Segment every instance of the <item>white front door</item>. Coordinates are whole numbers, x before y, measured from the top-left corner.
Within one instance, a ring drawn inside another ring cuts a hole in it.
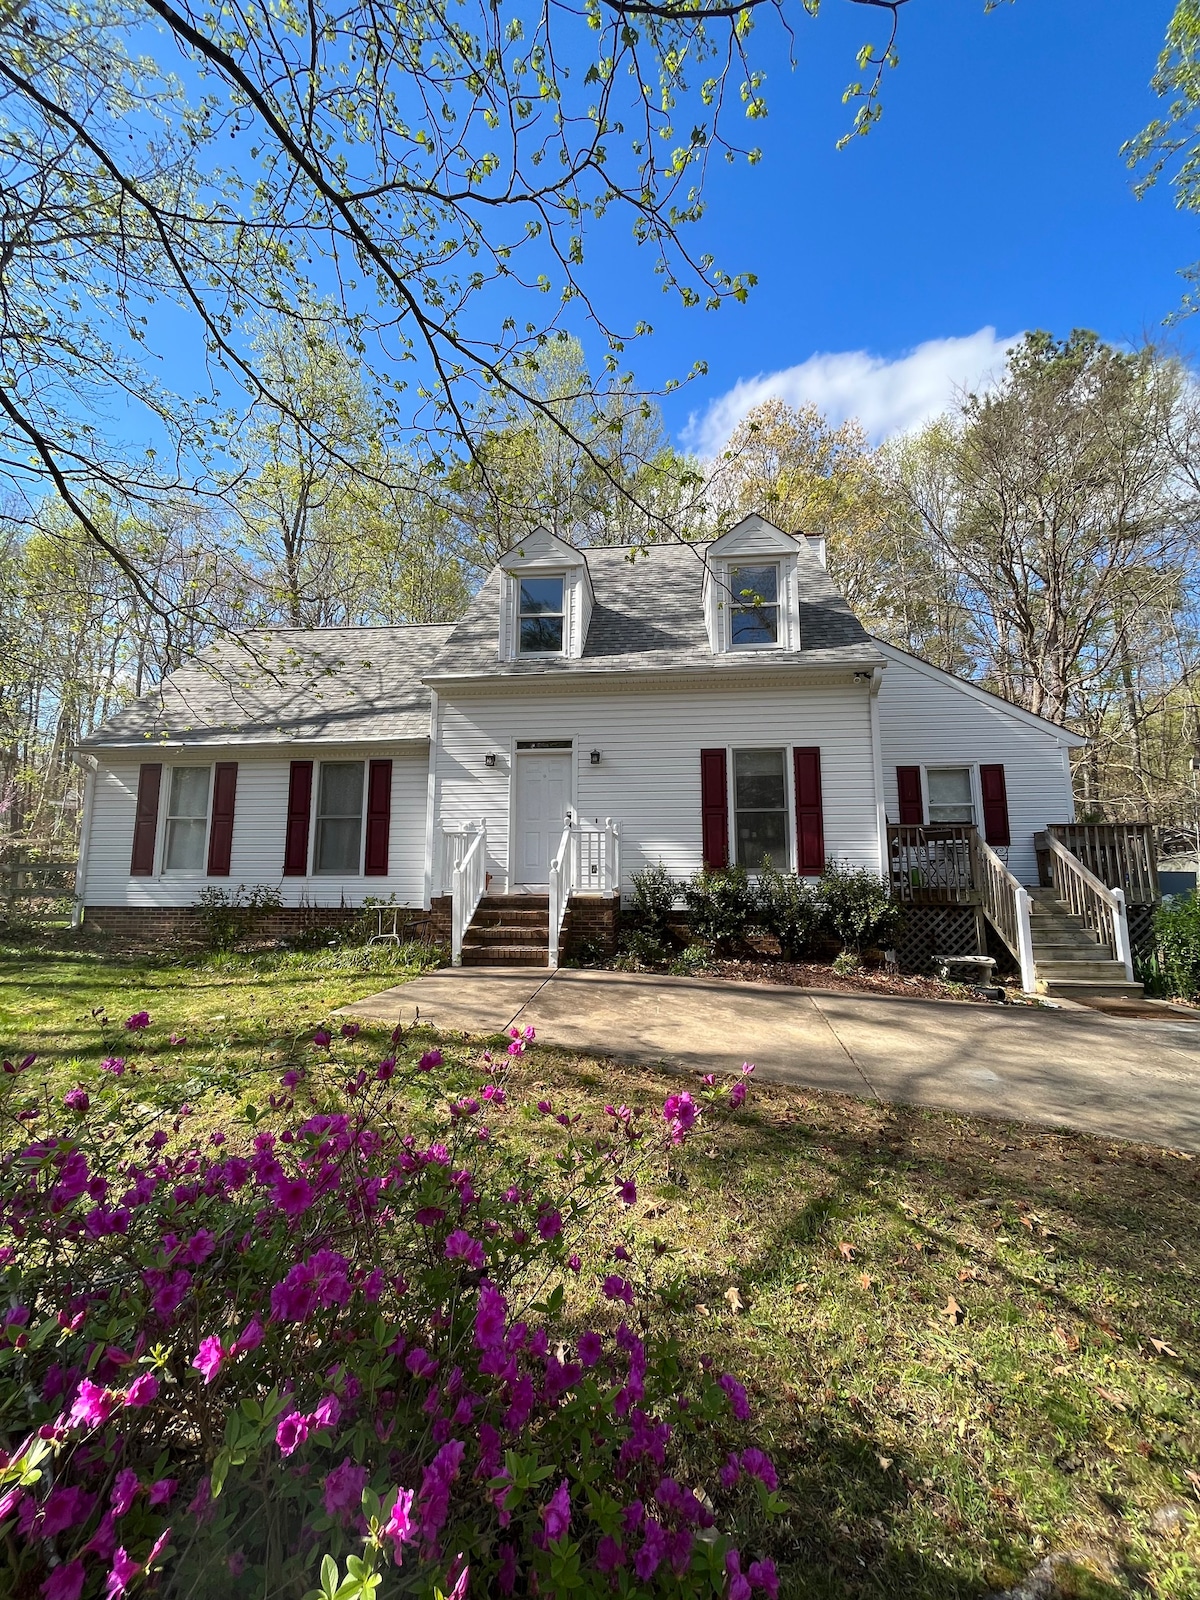
[[[571,751],[549,751],[517,752],[514,806],[512,879],[514,886],[545,887],[548,882],[550,865],[557,850],[568,814],[571,797]]]

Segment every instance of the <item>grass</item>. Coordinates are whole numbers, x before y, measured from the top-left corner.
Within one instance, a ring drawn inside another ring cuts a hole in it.
[[[639,1260],[657,1257],[658,1309],[690,1354],[708,1353],[749,1382],[759,1440],[775,1457],[791,1510],[772,1535],[789,1594],[810,1597],[978,1597],[1013,1586],[1049,1554],[1066,1553],[1055,1592],[1088,1600],[1149,1595],[1178,1600],[1200,1597],[1200,1162],[1146,1147],[757,1084],[744,1112],[700,1134],[681,1169],[644,1184],[633,1219]],[[417,949],[125,962],[61,942],[0,949],[0,1041],[5,1055],[36,1048],[56,1084],[90,1072],[106,1048],[94,1012],[118,1022],[142,1007],[189,1040],[180,1060],[219,1097],[274,1083],[280,1039],[325,1017],[330,1009],[419,971],[424,957]],[[537,1046],[520,1069],[527,1087],[590,1115],[606,1100],[657,1108],[672,1079]],[[550,1121],[514,1124],[510,1135],[546,1156],[561,1133]],[[443,1042],[451,1078],[466,1070],[474,1049],[460,1038]],[[596,1233],[588,1248],[596,1264],[612,1241]]]

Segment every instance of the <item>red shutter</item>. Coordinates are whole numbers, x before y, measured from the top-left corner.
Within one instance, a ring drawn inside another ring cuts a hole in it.
[[[368,784],[364,875],[384,876],[388,873],[392,779],[392,761],[388,759],[370,760],[368,771]]]
[[[208,876],[230,876],[231,859],[238,767],[237,762],[218,762],[214,768],[213,792],[208,854]]]
[[[797,846],[797,872],[802,875],[820,875],[825,867],[820,751],[818,747],[801,748],[794,748],[795,805]]]
[[[920,767],[916,765],[896,768],[899,800],[899,822],[903,825],[921,825],[924,821],[924,815]]]
[[[1000,764],[981,764],[979,769],[983,809],[985,841],[990,845],[1007,846],[1011,843],[1004,766]]]
[[[303,876],[307,874],[310,819],[313,775],[313,761],[291,761],[288,801],[283,874],[287,876]]]
[[[154,873],[162,768],[161,763],[143,763],[140,767],[130,869],[130,875],[150,876]]]
[[[709,868],[722,868],[728,865],[728,810],[726,750],[720,748],[701,750],[701,787],[703,855],[704,865]]]

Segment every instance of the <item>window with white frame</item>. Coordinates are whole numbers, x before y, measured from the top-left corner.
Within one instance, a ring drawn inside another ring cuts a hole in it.
[[[361,761],[348,762],[325,762],[321,763],[318,790],[313,868],[317,875],[356,875],[361,872],[362,820],[364,789],[364,767]]]
[[[731,629],[730,642],[733,649],[754,648],[778,645],[780,638],[780,570],[777,563],[756,563],[731,566],[729,573]]]
[[[519,580],[518,646],[520,654],[561,654],[564,647],[564,578],[560,576],[524,577]]]
[[[205,867],[211,770],[209,766],[176,766],[171,769],[168,796],[163,867],[165,871],[203,871]]]
[[[743,749],[733,751],[735,834],[735,857],[738,865],[750,870],[761,870],[766,859],[777,871],[789,870],[789,821],[786,764],[786,752],[782,749]]]
[[[961,824],[974,825],[976,821],[971,769],[967,767],[927,768],[926,775],[928,802],[929,824]]]

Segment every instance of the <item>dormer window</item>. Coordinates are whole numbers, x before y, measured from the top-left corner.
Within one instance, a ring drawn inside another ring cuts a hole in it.
[[[560,576],[527,576],[519,579],[519,654],[525,655],[562,654],[564,645],[564,578]]]
[[[779,605],[780,573],[777,563],[732,565],[729,570],[731,597],[731,644],[733,649],[743,649],[778,646],[780,637],[780,609]]]

